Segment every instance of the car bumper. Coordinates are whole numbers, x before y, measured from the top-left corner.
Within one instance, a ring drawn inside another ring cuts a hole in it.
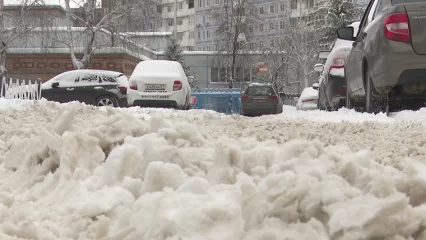
[[[152,93],[140,92],[136,90],[129,89],[127,93],[127,102],[128,106],[135,106],[158,107],[180,107],[185,105],[186,101],[186,96],[183,90],[170,93]]]
[[[317,104],[315,103],[302,103],[302,105],[301,103],[297,109],[298,110],[306,111],[307,110],[314,110],[318,109]]]
[[[242,105],[241,109],[242,109],[243,114],[274,114],[278,113],[279,108],[278,105],[264,106],[258,106]]]
[[[372,77],[374,86],[381,92],[381,88],[387,88],[399,85],[426,83],[426,55],[419,55],[414,52],[411,44],[396,42],[389,42],[389,47],[390,51],[386,53],[380,54],[376,58],[372,59],[370,64]]]

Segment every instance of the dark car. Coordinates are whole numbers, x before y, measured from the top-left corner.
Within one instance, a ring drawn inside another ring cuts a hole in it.
[[[425,32],[426,20],[426,2],[422,0],[371,0],[365,12],[359,27],[359,32],[353,37],[354,29],[350,27],[341,28],[337,30],[337,34],[340,39],[355,41],[353,47],[346,60],[345,69],[347,92],[347,108],[363,107],[365,111],[373,113],[388,112],[389,108],[397,109],[418,108],[425,106],[426,98],[426,36]]]
[[[283,103],[280,97],[276,87],[272,84],[252,83],[246,89],[241,99],[241,109],[242,115],[247,116],[254,116],[266,114],[273,114],[282,113],[283,109]]]
[[[54,101],[62,103],[74,101],[77,101],[97,106],[123,107],[127,106],[127,96],[128,78],[123,73],[103,70],[93,70],[88,69],[84,70],[74,70],[65,72],[58,75],[41,85],[41,97],[50,101]]]

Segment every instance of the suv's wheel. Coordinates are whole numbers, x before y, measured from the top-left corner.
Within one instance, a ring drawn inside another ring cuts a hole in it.
[[[112,97],[105,95],[100,97],[95,101],[95,106],[102,107],[102,106],[117,107],[118,105],[116,100]]]
[[[380,94],[376,92],[373,84],[371,76],[367,67],[366,73],[365,78],[366,76],[365,100],[365,111],[369,113],[373,113],[376,114],[382,112],[387,114],[388,112],[388,100],[387,95]]]

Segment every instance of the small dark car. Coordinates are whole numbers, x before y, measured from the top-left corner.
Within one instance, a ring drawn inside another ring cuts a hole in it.
[[[54,101],[62,103],[77,101],[92,105],[98,106],[127,107],[127,98],[128,78],[123,73],[103,70],[94,70],[86,69],[84,70],[73,70],[62,73],[42,84],[41,89],[41,97],[50,101]]]
[[[277,114],[283,112],[283,103],[279,95],[276,87],[272,84],[252,83],[246,89],[241,99],[241,109],[242,115],[247,116],[254,116],[266,114]]]

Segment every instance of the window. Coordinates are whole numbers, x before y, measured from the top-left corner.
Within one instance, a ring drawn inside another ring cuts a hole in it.
[[[269,46],[271,47],[275,47],[275,41],[273,38],[271,41],[270,39],[270,43]]]
[[[250,33],[254,32],[254,26],[253,25],[249,25],[249,31]]]
[[[197,33],[197,39],[200,40],[201,40],[201,32],[199,30]]]
[[[255,16],[256,14],[256,8],[250,8],[250,14],[251,16]]]
[[[297,7],[298,3],[297,0],[291,0],[291,9],[297,9]]]
[[[200,7],[201,9],[202,5],[202,0],[198,0],[198,7]]]
[[[193,9],[194,7],[194,0],[188,0],[189,9]]]
[[[170,12],[174,11],[173,10],[172,4],[171,6],[170,3],[167,7],[167,11]]]
[[[178,40],[181,41],[182,41],[184,36],[184,32],[178,32],[177,35]]]
[[[99,77],[97,75],[91,74],[87,74],[85,75],[84,75],[78,79],[75,79],[75,82],[81,82],[79,83],[83,84],[96,83],[94,82],[99,83],[101,81]]]
[[[194,22],[194,16],[189,16],[189,24],[193,24]]]
[[[293,27],[295,27],[297,23],[297,18],[290,18],[290,25]]]
[[[274,14],[275,12],[275,5],[273,4],[274,5],[270,5],[269,8],[269,12],[270,14]]]
[[[172,18],[170,18],[166,21],[168,21],[168,26],[174,26],[174,19]]]
[[[184,18],[180,17],[178,18],[177,19],[177,24],[179,25],[183,25],[183,19]]]
[[[275,31],[275,24],[276,23],[272,22],[270,23],[269,24],[269,30],[271,31]]]
[[[211,0],[206,0],[206,5],[207,7],[211,5]]]
[[[207,38],[211,38],[211,31],[209,30],[205,31],[207,32]]]
[[[308,7],[310,8],[314,7],[314,0],[308,0]]]
[[[179,2],[177,3],[178,7],[178,10],[182,10],[183,8],[183,2]]]
[[[157,7],[157,13],[161,14],[162,12],[162,7],[163,6],[159,5]]]
[[[197,49],[198,51],[202,51],[202,47],[198,47]]]
[[[189,39],[193,39],[194,37],[194,32],[193,31],[189,31]]]
[[[264,8],[262,5],[259,9],[259,13],[260,15],[264,15]]]
[[[206,51],[211,51],[211,46],[207,46],[206,49]]]
[[[264,30],[264,26],[265,25],[261,24],[259,26],[259,32],[263,32]]]
[[[113,77],[109,76],[101,76],[102,80],[102,82],[108,83],[110,82],[115,83],[116,81],[117,80]],[[100,80],[99,82],[101,82]]]
[[[249,43],[249,48],[250,50],[254,50],[256,48],[256,44],[254,43]]]
[[[217,67],[212,67],[211,70],[211,80],[209,81],[214,82],[219,82],[219,68]]]
[[[211,15],[208,14],[206,17],[206,23],[210,23],[211,21]]]
[[[259,46],[260,48],[264,48],[264,41],[262,40],[260,41],[259,42]]]
[[[286,21],[282,20],[280,22],[280,30],[284,30],[285,28],[285,22]]]
[[[203,20],[202,16],[203,17],[202,15],[198,15],[197,18],[197,23],[200,24],[201,24]]]
[[[286,3],[281,3],[280,6],[280,11],[282,12],[286,12],[287,10],[287,8]]]

